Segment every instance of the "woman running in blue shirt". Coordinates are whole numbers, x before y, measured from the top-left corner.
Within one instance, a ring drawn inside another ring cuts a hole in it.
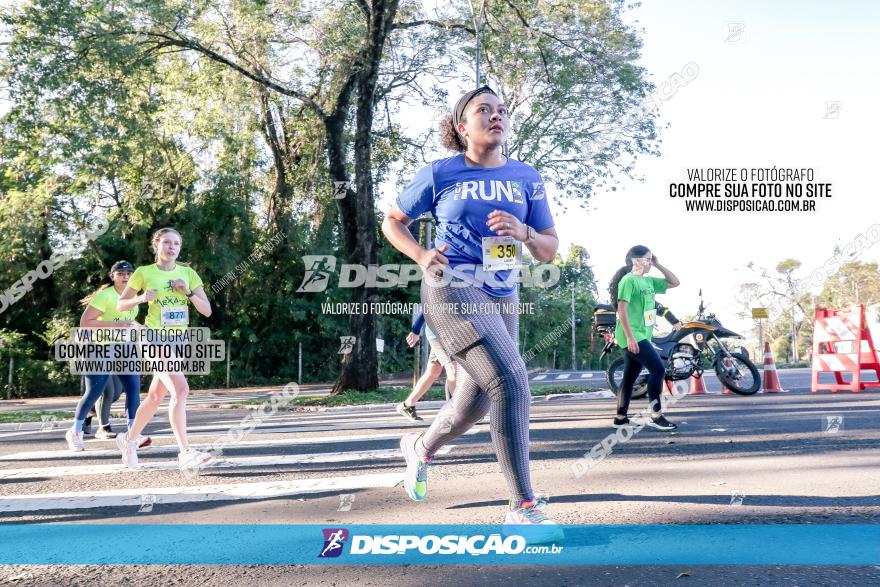
[[[404,485],[411,499],[419,502],[427,497],[427,465],[441,446],[462,435],[489,412],[492,441],[512,499],[504,523],[531,526],[530,536],[548,540],[561,536],[561,531],[543,512],[546,502],[535,497],[531,484],[529,464],[529,425],[530,393],[526,369],[518,348],[518,266],[523,242],[536,260],[549,263],[556,255],[558,242],[540,174],[530,166],[505,156],[501,151],[510,126],[507,107],[487,85],[463,95],[441,127],[444,145],[460,154],[423,167],[387,214],[381,228],[393,246],[419,264],[425,272],[420,293],[426,320],[447,355],[460,365],[455,396],[447,402],[426,432],[409,434],[400,443],[407,465]],[[425,250],[406,229],[412,220],[430,211],[437,219],[436,247]]]

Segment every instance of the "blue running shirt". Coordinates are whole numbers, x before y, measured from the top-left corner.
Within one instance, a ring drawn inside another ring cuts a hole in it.
[[[533,167],[508,157],[506,164],[497,168],[469,167],[462,153],[452,157],[435,161],[419,170],[412,181],[397,198],[397,206],[410,220],[430,211],[437,220],[435,247],[445,243],[449,247],[445,254],[452,267],[468,275],[482,272],[482,237],[499,236],[487,226],[489,212],[496,210],[507,212],[539,232],[554,226],[541,176]],[[511,279],[512,270],[498,270],[491,279],[477,279],[481,289],[489,295],[500,297],[512,294],[517,289],[516,275]]]

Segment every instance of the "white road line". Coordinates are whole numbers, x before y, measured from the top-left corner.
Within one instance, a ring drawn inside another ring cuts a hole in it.
[[[546,379],[546,375],[540,375],[533,378],[533,381],[537,381]]]
[[[557,375],[556,379],[558,380],[561,379],[568,379],[570,376],[570,374],[566,373],[561,374]]]
[[[15,432],[7,433],[0,434],[0,438],[12,437],[14,436],[29,435],[42,434],[47,433],[53,430],[42,430],[38,429],[36,430],[31,430]]]
[[[402,437],[405,433],[387,434],[331,436],[299,438],[244,440],[224,445],[225,448],[278,447],[299,445],[388,440],[396,440]],[[114,457],[119,456],[119,451],[115,449],[92,449],[79,452],[72,452],[68,450],[36,451],[0,455],[0,461],[19,461],[65,459],[86,459],[109,456]],[[178,453],[178,447],[174,443],[160,446],[154,445],[138,451],[140,456],[164,453]],[[210,442],[203,444],[191,444],[192,448],[199,450],[208,450],[212,447]],[[464,435],[470,435],[479,433],[480,429],[469,429]],[[189,435],[190,440],[197,436],[209,436],[213,441],[219,437],[210,435]],[[152,436],[154,442],[160,437]]]
[[[367,451],[356,451],[290,455],[272,455],[222,458],[202,468],[206,469],[271,466],[280,465],[336,463],[382,459],[401,459],[400,450],[396,448]],[[137,473],[141,471],[178,470],[177,460],[171,461],[142,461],[139,469],[130,469],[121,463],[114,464],[58,466],[12,469],[0,469],[0,479],[39,478],[52,478],[73,476],[106,475],[121,473]],[[454,446],[448,445],[439,449],[438,454],[447,454]]]
[[[160,504],[239,500],[248,499],[252,500],[295,495],[396,486],[403,478],[403,474],[394,473],[268,482],[231,484],[220,484],[184,487],[138,488],[115,490],[76,492],[0,497],[0,512],[25,512],[43,510],[61,510],[108,507],[139,507],[143,502],[144,496],[152,496],[152,503]]]
[[[593,377],[593,373],[583,373],[579,376],[582,378],[591,378]]]

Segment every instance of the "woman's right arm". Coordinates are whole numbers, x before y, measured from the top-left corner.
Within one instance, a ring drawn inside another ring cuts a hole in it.
[[[117,311],[128,311],[146,301],[146,293],[140,296],[135,295],[137,291],[127,286],[126,287],[120,296],[117,305]]]
[[[412,221],[395,204],[386,214],[382,224],[383,233],[392,245],[399,251],[421,266],[423,270],[435,265],[449,265],[448,260],[442,253],[446,251],[448,247],[445,243],[440,247],[427,250],[417,242],[407,228]]]
[[[618,318],[620,321],[627,340],[627,349],[634,354],[639,354],[639,348],[632,331],[628,315],[628,302],[623,300],[618,300]]]
[[[79,324],[80,328],[103,328],[111,327],[120,328],[129,327],[133,321],[111,321],[99,320],[98,318],[103,312],[99,309],[89,305],[85,309],[81,317]]]

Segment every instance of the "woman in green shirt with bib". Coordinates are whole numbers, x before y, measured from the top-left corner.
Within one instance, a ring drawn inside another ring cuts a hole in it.
[[[626,265],[617,271],[610,283],[609,290],[612,302],[618,313],[618,319],[615,331],[615,341],[625,351],[623,375],[618,401],[617,414],[612,424],[616,428],[630,425],[627,415],[635,381],[643,367],[649,371],[648,392],[652,413],[645,425],[660,430],[673,430],[677,427],[663,416],[660,399],[665,371],[663,363],[651,342],[656,315],[654,295],[678,286],[680,282],[674,274],[660,264],[654,254],[646,247],[638,245],[631,248],[626,255]],[[660,270],[664,278],[646,276],[652,266]]]
[[[146,326],[151,329],[168,330],[185,330],[189,324],[189,308],[190,302],[199,313],[207,317],[211,315],[211,306],[204,291],[202,280],[194,270],[176,262],[183,242],[180,235],[174,228],[162,228],[154,234],[152,242],[156,263],[138,268],[132,275],[118,302],[118,310],[128,310],[142,303],[148,303]],[[128,433],[117,436],[117,443],[122,453],[122,460],[130,468],[137,468],[137,444],[133,441],[144,429],[158,409],[163,398],[170,390],[169,420],[180,450],[178,465],[181,470],[193,470],[211,460],[212,454],[189,449],[186,430],[186,401],[189,391],[188,381],[182,372],[155,372],[153,376],[147,397],[138,410],[133,424]]]

